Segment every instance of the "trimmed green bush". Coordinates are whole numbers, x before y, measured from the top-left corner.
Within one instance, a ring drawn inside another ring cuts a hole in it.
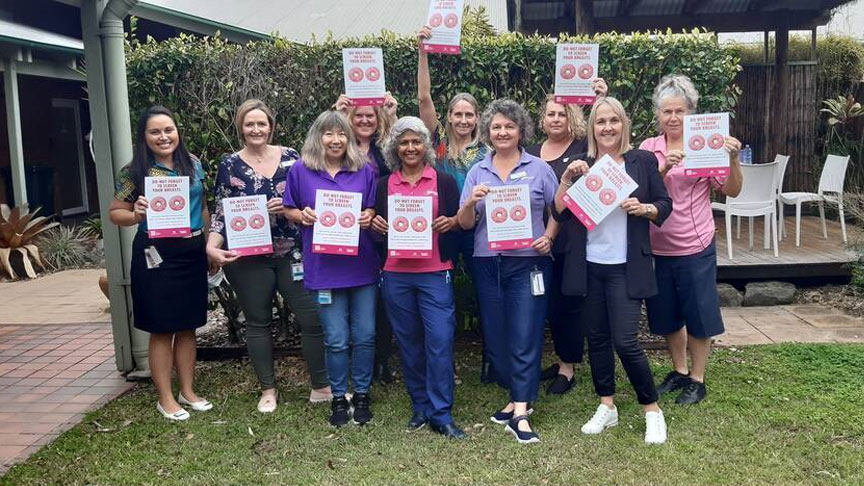
[[[279,39],[242,45],[231,44],[220,38],[179,37],[162,42],[133,43],[128,54],[128,74],[131,105],[134,114],[156,102],[176,111],[189,149],[208,162],[211,174],[219,157],[240,147],[232,122],[235,107],[250,96],[264,100],[278,115],[275,142],[299,148],[314,117],[331,106],[343,89],[341,51],[343,47],[376,46],[384,49],[387,86],[400,103],[399,115],[416,115],[416,39],[385,33],[360,39],[302,45]],[[734,50],[718,45],[715,36],[703,31],[675,34],[669,32],[628,35],[612,33],[586,37],[554,37],[508,33],[498,36],[466,36],[461,56],[431,56],[432,90],[439,112],[445,109],[448,98],[459,91],[471,92],[483,106],[494,98],[509,97],[521,102],[536,116],[542,100],[554,87],[555,42],[595,42],[601,45],[600,73],[610,85],[610,94],[622,100],[633,120],[633,139],[637,142],[653,134],[651,93],[660,77],[674,72],[690,75],[702,95],[699,108],[704,111],[732,111],[740,91],[732,83],[740,68]]]

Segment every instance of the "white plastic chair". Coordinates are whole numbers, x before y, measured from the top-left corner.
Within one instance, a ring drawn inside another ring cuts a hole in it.
[[[732,237],[732,216],[747,217],[765,217],[773,239],[774,257],[779,256],[777,239],[776,198],[776,172],[779,161],[767,164],[747,165],[741,165],[743,179],[741,191],[737,197],[727,197],[725,203],[712,203],[712,208],[724,211],[725,217],[728,257],[733,260]],[[753,234],[751,225],[750,240],[751,248],[753,241]]]
[[[775,199],[779,205],[778,209],[782,212],[782,206],[779,202],[779,194],[782,190],[785,173],[790,157],[789,155],[776,154],[774,162],[777,163],[775,174],[776,184],[776,190]],[[770,248],[769,237],[770,223],[766,220],[764,226],[763,247],[766,249]],[[752,250],[753,244],[753,219],[751,216],[748,220],[750,236],[750,247]],[[741,216],[736,218],[737,229],[736,227],[736,239],[740,239],[741,223]],[[782,240],[783,234],[782,219],[778,221],[778,240]],[[779,212],[777,217],[782,218]]]
[[[846,173],[850,157],[846,156],[828,155],[821,173],[817,193],[805,192],[780,192],[778,198],[781,204],[781,210],[779,214],[779,226],[783,228],[783,205],[796,205],[796,246],[800,246],[801,205],[806,202],[818,202],[823,234],[823,238],[828,239],[824,206],[826,202],[838,205],[843,242],[847,242],[843,200],[843,191]]]

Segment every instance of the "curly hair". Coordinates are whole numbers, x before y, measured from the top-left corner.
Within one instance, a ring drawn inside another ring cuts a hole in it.
[[[401,169],[402,161],[398,154],[398,148],[403,135],[410,132],[419,135],[424,145],[425,158],[424,156],[424,162],[429,165],[435,164],[435,153],[432,147],[431,136],[423,121],[417,117],[411,116],[406,116],[397,120],[391,129],[391,135],[383,151],[384,158],[387,165],[393,172]]]
[[[524,146],[532,139],[534,135],[532,122],[529,113],[518,103],[509,99],[498,99],[492,101],[486,108],[481,116],[479,124],[479,137],[480,141],[488,145],[492,143],[489,132],[492,120],[495,115],[499,114],[512,121],[519,127],[519,145]]]

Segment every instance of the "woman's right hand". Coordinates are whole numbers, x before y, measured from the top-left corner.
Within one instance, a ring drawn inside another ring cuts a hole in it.
[[[466,201],[466,205],[476,205],[480,201],[485,198],[489,191],[489,187],[484,184],[480,184],[473,187],[470,197]]]
[[[380,215],[376,215],[371,222],[371,226],[373,230],[383,235],[387,233],[389,229],[389,225],[387,221],[382,217]]]
[[[562,181],[565,181],[565,183],[572,184],[574,178],[586,174],[590,169],[586,161],[580,159],[572,162],[568,165],[564,172],[562,176]]]
[[[340,94],[340,95],[335,104],[335,110],[343,113],[347,115],[349,109],[353,104],[352,100],[348,96],[344,94]]]
[[[422,46],[423,40],[428,40],[431,36],[431,28],[428,26],[423,26],[417,33],[418,46]]]
[[[666,162],[665,167],[667,171],[675,167],[683,161],[685,154],[682,150],[670,150],[666,156]]]
[[[317,220],[317,216],[314,210],[307,206],[301,211],[300,216],[300,222],[305,226],[312,226]]]
[[[241,256],[235,252],[229,250],[225,250],[208,245],[206,248],[206,252],[211,273],[215,273],[220,268],[225,265],[235,261]]]
[[[149,207],[148,200],[143,196],[139,196],[137,200],[133,203],[133,212],[136,222],[143,221],[146,217],[146,212]]]

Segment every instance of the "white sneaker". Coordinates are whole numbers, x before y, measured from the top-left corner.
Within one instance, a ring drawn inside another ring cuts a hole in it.
[[[662,411],[650,411],[645,414],[646,423],[645,442],[649,444],[662,444],[666,442],[667,436],[667,427],[665,421],[664,416]]]
[[[610,409],[605,404],[600,404],[597,409],[594,415],[587,423],[582,426],[581,430],[583,434],[594,435],[599,434],[607,428],[612,427],[618,424],[618,414],[617,407]]]

